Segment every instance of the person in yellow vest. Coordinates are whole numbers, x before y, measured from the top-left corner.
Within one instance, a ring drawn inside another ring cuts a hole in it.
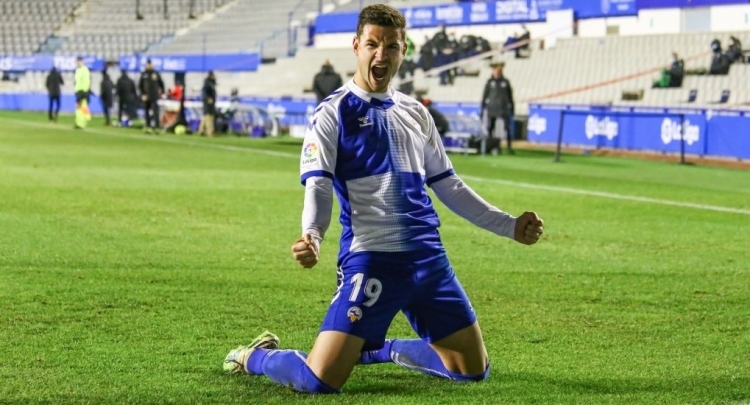
[[[77,67],[75,71],[75,93],[76,101],[75,124],[75,129],[82,129],[86,127],[88,122],[91,118],[89,107],[89,97],[91,86],[91,75],[89,69],[84,63],[82,57],[78,57],[76,63],[77,63]]]

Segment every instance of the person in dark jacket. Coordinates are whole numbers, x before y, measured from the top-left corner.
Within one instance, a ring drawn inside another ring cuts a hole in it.
[[[484,89],[481,104],[482,116],[486,116],[488,136],[493,139],[497,118],[502,120],[507,137],[508,153],[514,154],[512,147],[512,140],[513,136],[510,125],[512,116],[514,109],[514,104],[511,84],[503,75],[503,63],[491,64],[493,68],[493,73],[491,78],[487,82]],[[498,143],[498,152],[502,154],[502,148],[500,143]]]
[[[60,110],[61,102],[61,86],[65,84],[59,71],[54,66],[48,74],[46,78],[46,87],[48,92],[49,100],[48,116],[50,121],[56,122]],[[53,104],[54,106],[54,112],[53,109]]]
[[[116,93],[118,100],[118,122],[122,122],[124,113],[128,118],[132,119],[136,118],[136,112],[135,103],[137,95],[136,85],[132,79],[128,76],[127,72],[124,69],[118,79],[116,85]]]
[[[214,126],[216,114],[216,100],[217,96],[216,89],[216,79],[213,71],[209,71],[208,75],[204,81],[204,84],[202,90],[203,112],[203,116],[199,126],[198,132],[202,135],[210,137],[214,137]]]
[[[740,40],[735,36],[730,36],[730,44],[728,47],[726,54],[732,64],[733,63],[737,62],[741,63],[745,63],[744,56],[744,52],[742,48],[742,44]]]
[[[113,106],[114,90],[114,85],[106,70],[102,70],[102,80],[100,84],[100,99],[105,120],[105,126],[111,126],[110,114],[110,110]]]
[[[669,67],[662,70],[660,79],[654,82],[652,88],[678,88],[682,86],[684,75],[684,61],[680,59],[677,53],[673,52]]]
[[[414,74],[417,68],[417,64],[411,60],[405,58],[404,60],[399,68],[398,75],[401,81],[399,85],[399,91],[407,95],[411,95],[414,91]]]
[[[446,117],[440,112],[434,108],[432,101],[428,98],[419,99],[425,107],[435,123],[436,129],[442,139],[446,133],[450,131],[449,123]]]
[[[729,72],[731,61],[729,57],[723,52],[720,41],[718,39],[714,39],[711,44],[711,47],[713,52],[712,61],[709,70],[709,75],[727,75]]]
[[[165,86],[159,73],[154,70],[151,60],[147,60],[146,69],[142,72],[139,83],[139,88],[142,100],[144,104],[145,116],[145,120],[144,131],[153,132],[160,127],[159,118],[160,116],[158,102],[165,90]]]
[[[326,97],[330,95],[334,91],[343,85],[342,77],[336,72],[328,59],[323,65],[320,72],[314,77],[313,86],[313,90],[317,97],[318,104]]]

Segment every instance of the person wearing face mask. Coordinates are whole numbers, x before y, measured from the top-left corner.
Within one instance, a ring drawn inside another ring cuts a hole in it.
[[[315,267],[331,218],[334,190],[340,202],[342,231],[338,260],[338,286],[310,353],[279,349],[279,338],[267,330],[249,344],[230,351],[223,364],[225,372],[264,375],[276,383],[302,392],[328,394],[339,393],[356,364],[394,363],[402,367],[447,380],[469,382],[482,381],[489,376],[490,363],[474,311],[447,258],[438,230],[440,221],[424,186],[429,186],[447,207],[479,227],[524,244],[535,244],[543,231],[543,223],[536,213],[527,212],[516,218],[487,203],[457,176],[446,154],[435,124],[426,108],[418,101],[395,90],[391,82],[405,56],[406,19],[398,10],[382,3],[362,8],[352,46],[359,66],[353,78],[318,106],[307,127],[300,160],[301,181],[305,188],[301,237],[291,245],[293,257],[303,268]],[[419,338],[386,340],[387,329],[399,311],[405,314]]]
[[[684,76],[684,61],[680,59],[677,53],[673,51],[671,58],[669,59],[668,66],[662,69],[660,78],[654,82],[652,88],[677,88],[681,87]]]
[[[711,64],[709,70],[709,75],[727,75],[729,72],[731,61],[729,57],[722,51],[721,43],[718,39],[714,39],[711,43],[711,48],[713,53],[712,58]]]

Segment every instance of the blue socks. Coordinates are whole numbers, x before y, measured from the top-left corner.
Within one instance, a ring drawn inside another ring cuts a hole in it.
[[[306,360],[307,354],[303,352],[294,350],[277,350],[257,349],[252,352],[247,361],[246,368],[250,374],[259,375],[265,375],[273,381],[281,385],[294,388],[295,390],[304,392],[325,394],[340,393],[340,391],[332,388],[320,380],[309,368],[306,364]]]
[[[307,353],[295,350],[278,350],[256,349],[250,355],[245,366],[249,373],[253,375],[265,375],[274,382],[304,392],[326,394],[342,392],[333,388],[321,381],[310,369],[306,364]],[[382,349],[361,352],[361,364],[374,364],[392,362],[408,369],[432,376],[463,382],[484,380],[489,376],[490,370],[489,364],[484,373],[475,375],[465,375],[447,370],[436,352],[430,347],[428,343],[420,339],[386,341]]]
[[[397,339],[399,340],[386,341],[384,347],[378,350],[362,352],[361,359],[361,364],[375,364],[389,362],[393,362],[405,368],[436,377],[449,379],[459,381],[480,381],[486,379],[489,375],[490,369],[489,364],[484,373],[475,375],[465,375],[458,373],[454,373],[446,369],[436,352],[430,347],[428,343],[420,339],[413,339],[405,340]]]

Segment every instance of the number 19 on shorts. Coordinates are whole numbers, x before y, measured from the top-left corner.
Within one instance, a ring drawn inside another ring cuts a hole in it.
[[[359,301],[360,294],[364,294],[363,298],[367,298],[367,301],[363,302],[363,306],[370,307],[376,303],[380,296],[382,291],[382,284],[378,279],[374,278],[365,279],[365,273],[357,273],[350,279],[350,284],[353,284],[352,290],[348,300],[351,302]],[[339,286],[332,300],[332,303],[336,301],[339,297],[344,283],[342,282]]]

